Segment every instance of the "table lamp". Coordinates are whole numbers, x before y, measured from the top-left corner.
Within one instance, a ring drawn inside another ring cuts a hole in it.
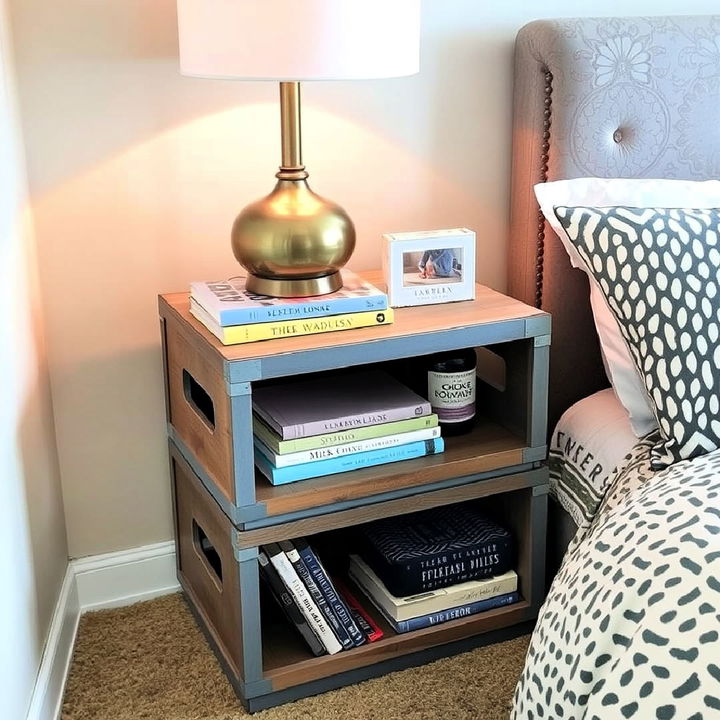
[[[300,81],[313,80],[368,79],[409,75],[418,72],[419,51],[420,0],[177,0],[181,74],[193,77],[280,81],[281,161],[274,190],[268,196],[247,206],[235,220],[231,235],[233,254],[248,272],[247,288],[250,292],[279,297],[298,297],[327,294],[343,287],[339,269],[349,260],[355,246],[355,229],[349,216],[340,206],[314,193],[309,187],[301,150]]]

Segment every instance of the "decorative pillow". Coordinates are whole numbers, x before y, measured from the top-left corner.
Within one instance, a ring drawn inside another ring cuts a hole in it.
[[[554,212],[556,206],[604,207],[608,206],[720,208],[720,181],[699,181],[658,179],[579,178],[538,184],[534,189],[545,217],[562,242],[574,266],[588,272]],[[626,342],[601,290],[589,272],[590,300],[607,375],[617,397],[628,413],[633,430],[637,437],[643,437],[658,426],[641,377],[636,368]]]
[[[560,207],[555,209],[556,215],[585,265],[599,285],[627,343],[653,405],[663,439],[653,447],[651,463],[653,469],[660,469],[680,460],[697,457],[720,447],[720,209],[673,209],[614,207]]]

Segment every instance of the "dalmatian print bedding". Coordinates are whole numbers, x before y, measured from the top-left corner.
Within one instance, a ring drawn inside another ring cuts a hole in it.
[[[615,476],[586,534],[579,533],[566,555],[543,606],[529,648],[525,668],[516,688],[511,720],[608,720],[627,718],[642,720],[707,720],[720,717],[720,450],[655,472],[649,468],[652,451],[661,437],[653,432],[633,447],[627,462]]]

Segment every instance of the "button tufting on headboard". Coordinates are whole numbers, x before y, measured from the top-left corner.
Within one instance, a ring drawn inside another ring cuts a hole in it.
[[[616,129],[613,134],[613,138],[614,142],[620,144],[623,140],[623,133],[621,129]]]

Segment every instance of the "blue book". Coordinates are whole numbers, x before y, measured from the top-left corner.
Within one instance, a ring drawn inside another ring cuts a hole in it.
[[[364,452],[297,465],[280,468],[275,467],[271,461],[255,446],[255,463],[258,468],[270,481],[274,486],[322,476],[346,472],[362,468],[416,458],[443,452],[444,448],[444,441],[442,437],[393,447]]]
[[[330,605],[327,598],[318,585],[294,543],[290,541],[280,541],[279,545],[290,561],[318,607],[325,617],[333,632],[345,650],[354,646],[354,642],[350,637],[345,626],[340,621],[333,609]]]
[[[250,293],[245,289],[245,277],[237,277],[222,281],[208,282],[191,282],[190,296],[222,327],[260,323],[323,317],[334,315],[384,310],[388,308],[388,295],[349,270],[343,269],[341,273],[343,280],[343,288],[333,293],[321,296],[301,298],[278,298]]]
[[[330,577],[320,562],[317,556],[304,538],[292,541],[308,570],[312,575],[317,585],[332,608],[336,616],[346,629],[354,645],[359,646],[366,642],[365,636],[361,632],[353,618],[348,607],[338,593]]]
[[[384,618],[397,633],[405,633],[426,628],[502,606],[511,605],[519,600],[519,593],[515,591],[510,593],[500,595],[442,611],[402,621],[396,621],[391,618],[373,601],[374,606],[382,613]]]

